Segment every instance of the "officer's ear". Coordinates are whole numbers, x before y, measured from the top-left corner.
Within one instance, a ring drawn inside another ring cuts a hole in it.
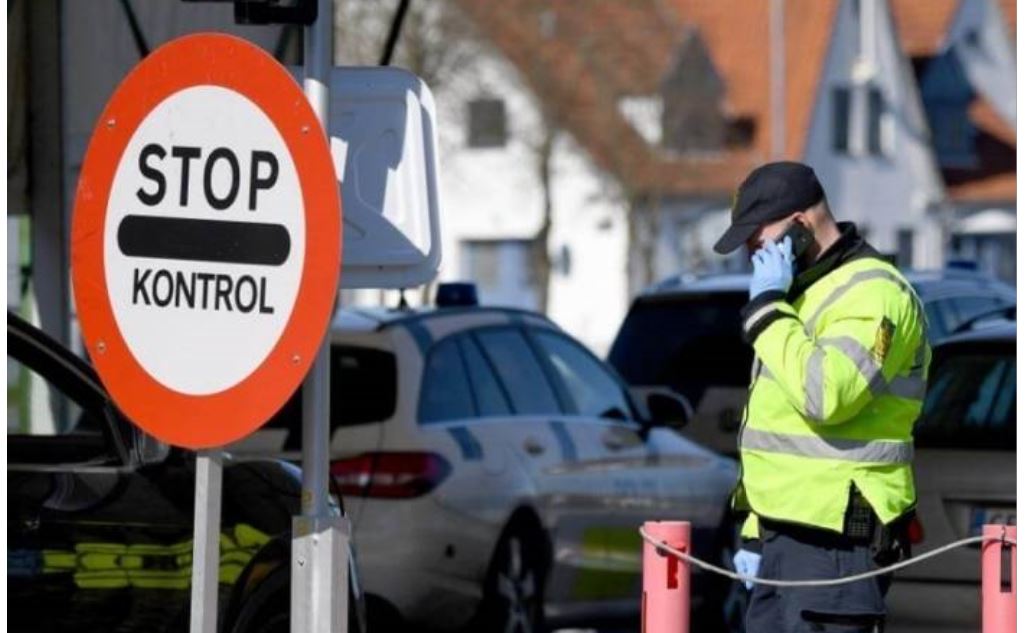
[[[800,223],[800,224],[810,231],[815,232],[815,223],[813,217],[809,214],[808,209],[804,211],[796,211],[791,217],[791,221]]]

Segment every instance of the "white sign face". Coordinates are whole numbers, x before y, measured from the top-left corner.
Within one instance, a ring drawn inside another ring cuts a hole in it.
[[[112,312],[131,353],[153,379],[173,391],[196,396],[218,393],[238,384],[259,367],[281,337],[298,297],[305,251],[304,205],[297,170],[279,130],[258,106],[238,93],[219,86],[194,86],[171,94],[145,117],[127,145],[115,173],[108,202],[103,241],[104,269]]]

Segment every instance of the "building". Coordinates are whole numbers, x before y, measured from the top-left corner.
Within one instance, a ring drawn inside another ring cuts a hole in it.
[[[1015,281],[1014,0],[844,0],[834,3],[817,0],[668,0],[656,3],[590,2],[453,0],[476,34],[476,63],[461,69],[462,80],[435,87],[440,113],[446,246],[441,280],[475,279],[483,301],[540,308],[599,352],[605,352],[634,293],[672,274],[745,269],[740,253],[723,259],[710,248],[725,226],[732,193],[750,169],[772,159],[805,160],[817,169],[839,217],[857,222],[872,243],[907,267],[938,268],[953,256],[976,260],[988,272]]]

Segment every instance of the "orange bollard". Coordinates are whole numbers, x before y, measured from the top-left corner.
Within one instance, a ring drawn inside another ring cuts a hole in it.
[[[982,633],[1016,633],[1016,545],[1009,543],[1003,543],[999,540],[1004,535],[1014,542],[1016,538],[1016,526],[984,525],[982,534],[993,539],[982,542]]]
[[[690,595],[690,567],[686,562],[659,550],[645,540],[643,544],[643,591],[641,609],[641,633],[689,633]],[[648,534],[672,548],[686,553],[690,553],[690,523],[675,521],[645,522],[644,529]]]

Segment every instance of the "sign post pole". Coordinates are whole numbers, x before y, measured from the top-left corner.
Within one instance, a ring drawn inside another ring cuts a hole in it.
[[[331,517],[328,506],[329,446],[329,348],[327,335],[323,339],[303,385],[303,408],[302,453],[303,467],[301,516],[295,518],[293,527],[291,601],[291,633],[346,633],[348,622],[348,542],[350,534],[347,516]],[[304,92],[322,127],[315,133],[326,134],[329,109],[329,84],[332,55],[334,13],[332,0],[318,0],[316,21],[304,29]]]
[[[218,617],[219,547],[222,488],[222,458],[218,449],[197,451],[196,466],[192,573],[190,633],[216,633]]]

